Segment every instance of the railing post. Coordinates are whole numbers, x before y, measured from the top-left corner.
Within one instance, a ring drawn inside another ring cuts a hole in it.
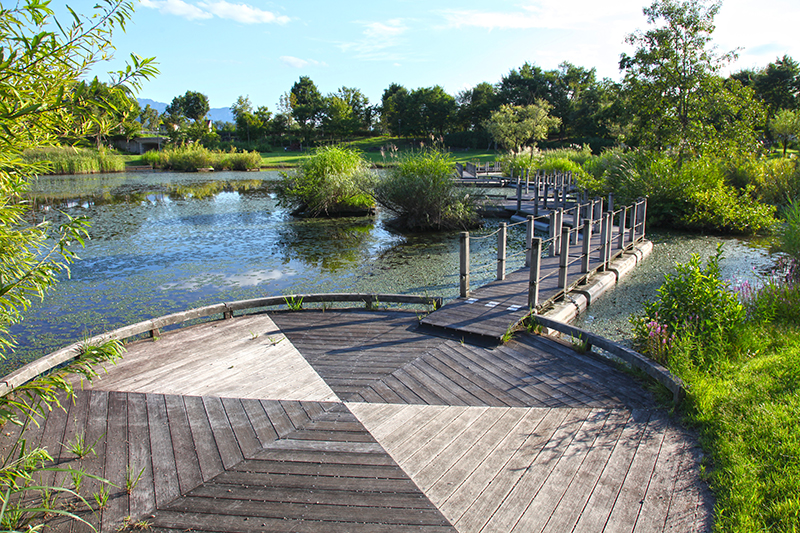
[[[569,262],[569,228],[562,228],[560,242],[561,240],[561,246],[559,266],[558,287],[562,289],[565,289],[567,285],[567,274]]]
[[[528,301],[529,309],[534,310],[539,306],[539,282],[541,258],[542,246],[542,239],[537,237],[533,239],[531,250],[531,255],[529,281]]]
[[[526,233],[526,266],[531,266],[532,247],[535,231],[534,217],[529,214],[527,218]]]
[[[529,170],[531,169],[526,169],[525,172],[525,194],[529,194],[530,179],[529,178]]]
[[[539,211],[539,206],[540,192],[539,188],[540,186],[540,182],[539,177],[537,171],[537,176],[535,177],[534,188],[534,195],[533,199],[534,203],[534,216],[538,217]]]
[[[470,261],[469,238],[469,232],[461,232],[460,237],[460,296],[464,298],[468,297],[469,293],[469,266]]]
[[[563,209],[559,208],[557,212],[556,223],[556,237],[558,241],[558,249],[560,249],[562,244],[561,241],[563,236],[562,232],[563,226],[564,228],[563,221]]]
[[[579,237],[578,234],[578,229],[581,225],[580,212],[580,208],[576,202],[573,213],[572,227],[576,230],[573,234],[572,239],[572,244],[578,244]]]
[[[646,235],[646,223],[647,201],[646,196],[642,201],[641,226],[641,238],[644,239]]]
[[[608,205],[607,209],[608,211],[613,213],[614,209],[614,193],[610,192],[608,196]]]
[[[620,212],[619,230],[618,243],[618,248],[623,249],[625,248],[625,240],[626,224],[628,213],[628,206],[624,206]]]
[[[637,239],[637,225],[639,213],[639,205],[638,201],[634,202],[631,217],[630,240],[631,244],[635,244]]]
[[[601,271],[605,271],[607,266],[606,259],[607,253],[608,231],[608,215],[607,213],[602,216],[601,222],[601,235],[600,239],[601,243],[599,255],[599,259],[601,264],[600,269]]]
[[[590,256],[592,232],[592,224],[590,220],[588,220],[583,223],[582,232],[583,241],[582,245],[581,268],[581,273],[588,273],[589,271]]]
[[[556,248],[557,241],[556,234],[556,224],[557,214],[555,211],[551,211],[549,215],[549,222],[548,235],[551,242],[550,251],[550,256],[553,257],[557,255]]]
[[[517,177],[516,206],[516,211],[518,214],[521,210],[522,196],[522,190],[521,177]]]
[[[548,208],[548,204],[549,186],[549,182],[546,177],[545,180],[543,190],[543,207],[546,211]]]
[[[609,269],[612,253],[612,247],[613,225],[613,213],[609,211],[605,214],[607,228],[606,233],[605,253],[604,260],[604,270]]]
[[[507,223],[503,222],[500,226],[500,229],[498,233],[497,272],[497,280],[505,280],[506,257],[507,258],[506,252],[507,234]]]

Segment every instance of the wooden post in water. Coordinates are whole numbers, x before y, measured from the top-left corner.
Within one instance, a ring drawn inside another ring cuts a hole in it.
[[[526,266],[531,266],[532,248],[535,230],[534,217],[529,214],[527,218],[526,231]],[[541,242],[540,245],[541,248]]]
[[[469,238],[469,232],[461,232],[460,237],[460,296],[464,298],[468,297],[469,293],[469,265],[470,261]]]
[[[561,244],[558,280],[558,287],[563,289],[567,286],[569,258],[569,228],[562,228],[561,236],[560,240]]]
[[[528,305],[531,310],[535,310],[539,304],[539,281],[542,246],[542,239],[537,237],[533,239],[530,255],[531,259],[530,264],[529,287],[528,296]]]
[[[588,220],[583,223],[582,232],[583,241],[582,245],[581,268],[581,273],[589,273],[590,254],[592,233],[592,224],[590,220]]]
[[[505,275],[506,261],[507,257],[506,253],[507,233],[507,223],[504,222],[500,224],[500,229],[498,233],[497,272],[497,280],[505,280]]]

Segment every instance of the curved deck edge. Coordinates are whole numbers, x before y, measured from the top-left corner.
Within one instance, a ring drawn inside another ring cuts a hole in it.
[[[364,294],[325,293],[321,294],[306,294],[286,295],[214,304],[135,323],[76,342],[29,363],[0,379],[0,397],[7,395],[16,388],[80,356],[82,346],[102,343],[114,339],[122,341],[129,338],[148,333],[156,337],[160,329],[193,320],[221,314],[223,319],[232,318],[234,311],[241,311],[287,304],[287,301],[315,303],[332,302],[362,302],[368,307],[382,303],[399,303],[429,305],[440,308],[443,299],[437,297],[397,294]]]

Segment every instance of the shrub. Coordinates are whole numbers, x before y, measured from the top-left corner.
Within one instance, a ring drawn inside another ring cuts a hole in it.
[[[719,247],[715,255],[710,257],[703,268],[699,255],[693,255],[687,263],[676,264],[676,274],[665,276],[664,284],[658,289],[656,301],[645,304],[643,316],[632,317],[636,344],[639,349],[664,363],[701,365],[706,366],[713,364],[713,358],[723,357],[735,334],[737,327],[743,323],[746,315],[744,306],[720,275],[719,262],[723,249]],[[681,362],[671,360],[678,355],[689,359]]]
[[[260,153],[253,151],[249,152],[245,151],[236,153],[236,149],[232,147],[230,151],[219,154],[218,161],[220,162],[215,166],[236,171],[243,171],[260,168],[262,161]]]
[[[688,227],[695,229],[706,229],[728,233],[748,234],[765,233],[771,231],[776,222],[774,215],[776,210],[774,206],[761,203],[753,198],[754,186],[749,186],[739,193],[732,187],[723,185],[718,187],[698,190],[691,193],[689,197],[694,208],[682,218],[682,222]]]
[[[302,161],[298,169],[291,173],[282,173],[283,178],[276,184],[276,193],[281,205],[292,208],[294,213],[313,217],[322,216],[332,216],[370,211],[375,205],[374,199],[370,191],[375,179],[367,163],[358,151],[342,147],[331,146],[319,149],[310,157]]]
[[[465,229],[477,226],[480,222],[474,203],[474,197],[464,191],[454,181],[454,170],[448,154],[433,150],[426,150],[401,156],[399,163],[388,171],[388,175],[375,187],[375,195],[379,203],[396,215],[395,224],[407,230],[416,231]]]

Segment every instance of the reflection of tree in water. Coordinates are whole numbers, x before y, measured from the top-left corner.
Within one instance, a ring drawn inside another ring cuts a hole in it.
[[[374,220],[370,218],[341,218],[337,219],[295,219],[288,221],[278,229],[279,236],[276,245],[284,265],[293,260],[298,260],[309,266],[317,267],[326,272],[335,272],[345,267],[359,264],[364,257],[369,254],[369,247],[376,241],[371,232],[375,226]]]

